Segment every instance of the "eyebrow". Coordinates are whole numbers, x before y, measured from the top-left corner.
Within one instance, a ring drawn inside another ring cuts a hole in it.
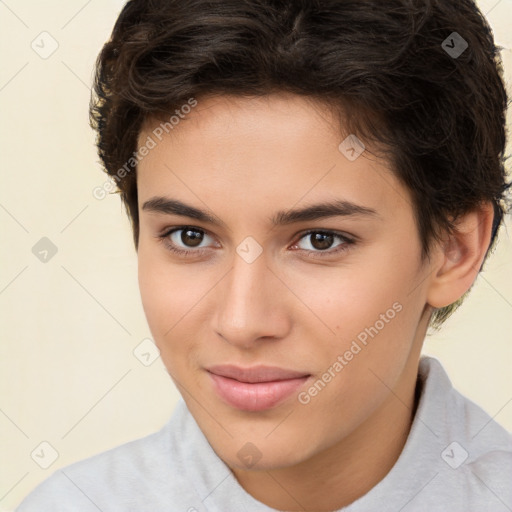
[[[274,216],[269,219],[273,226],[282,226],[305,221],[310,221],[330,217],[340,216],[345,217],[380,217],[376,210],[344,200],[336,200],[334,201],[315,204],[298,209],[286,210],[278,211]],[[189,217],[203,222],[226,227],[225,223],[215,215],[177,200],[159,196],[156,196],[143,203],[142,210],[151,212]]]

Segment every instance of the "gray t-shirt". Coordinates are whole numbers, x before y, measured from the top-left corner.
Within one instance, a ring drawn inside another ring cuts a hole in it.
[[[423,355],[419,365],[420,400],[407,441],[399,458],[388,474],[366,494],[342,510],[346,512],[483,512],[512,512],[512,435],[499,425],[478,406],[455,390],[439,361]],[[215,453],[181,398],[168,422],[159,432],[115,448],[58,470],[32,492],[15,512],[99,512],[129,511],[138,512],[276,512],[248,494],[240,485],[228,467]]]

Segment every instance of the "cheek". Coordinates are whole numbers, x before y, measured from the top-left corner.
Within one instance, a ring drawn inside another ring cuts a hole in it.
[[[202,298],[207,294],[211,286],[205,278],[200,279],[195,271],[189,269],[185,266],[172,264],[160,255],[141,246],[138,255],[138,272],[139,286],[143,308],[153,338],[160,351],[163,362],[173,375],[180,375],[184,357],[190,360],[197,351],[199,342],[203,337],[203,333],[199,331],[207,324],[200,307]]]
[[[167,264],[157,257],[141,243],[138,254],[138,274],[139,286],[143,308],[151,331],[157,345],[161,344],[162,340],[171,334],[174,326],[184,314],[187,302],[186,298],[190,293],[190,286],[186,288],[183,276],[175,266]]]
[[[413,276],[413,266],[391,264],[381,259],[375,261],[373,266],[349,267],[336,269],[323,268],[315,273],[309,273],[307,278],[294,278],[296,295],[304,300],[309,309],[297,322],[309,328],[305,338],[314,339],[314,327],[325,334],[320,337],[321,342],[310,348],[319,368],[331,373],[324,377],[329,380],[334,373],[333,383],[325,397],[332,392],[341,397],[337,402],[339,406],[351,409],[365,396],[374,396],[376,401],[385,387],[376,376],[380,376],[384,382],[394,383],[406,364],[413,343],[417,318],[421,311],[420,304],[413,303],[409,285]]]
[[[314,419],[319,415],[325,418],[325,437],[329,438],[336,429],[351,429],[353,425],[363,421],[389,395],[389,389],[396,385],[406,366],[414,339],[415,327],[413,320],[415,306],[406,302],[407,293],[399,283],[390,288],[385,282],[375,281],[376,274],[368,272],[359,276],[354,272],[335,279],[325,280],[324,293],[308,291],[308,282],[303,282],[302,293],[309,297],[308,306],[335,332],[321,338],[320,343],[310,347],[311,355],[316,367],[321,370],[317,376],[316,387],[307,389],[305,400],[311,399],[310,411],[316,410],[318,414],[311,413],[311,418],[303,418],[311,429],[319,428]],[[310,326],[319,325],[318,319],[311,315],[307,322]]]
[[[403,284],[406,276],[393,276],[390,271],[386,273],[377,268],[366,268],[362,266],[341,267],[337,268],[319,267],[308,272],[297,271],[296,275],[287,275],[287,280],[293,284],[293,292],[308,309],[300,307],[301,315],[297,322],[316,323],[327,335],[330,330],[333,346],[348,343],[362,333],[360,338],[364,340],[365,330],[377,324],[378,331],[388,330],[390,325],[400,316],[398,310],[403,308],[403,303],[406,297]]]

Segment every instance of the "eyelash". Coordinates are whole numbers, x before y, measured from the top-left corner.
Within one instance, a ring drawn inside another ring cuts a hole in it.
[[[334,231],[317,229],[311,229],[301,234],[297,242],[292,245],[295,245],[305,237],[314,233],[320,233],[326,235],[332,235],[344,242],[336,247],[335,250],[328,250],[322,251],[318,250],[314,251],[305,249],[295,249],[299,251],[304,251],[308,253],[308,257],[316,258],[317,253],[321,257],[330,256],[343,253],[356,243],[353,239]],[[205,248],[194,250],[186,250],[177,248],[176,246],[169,241],[169,236],[176,231],[192,230],[207,234],[206,230],[191,226],[184,226],[174,227],[157,236],[159,242],[163,243],[166,249],[173,253],[177,254],[184,257],[191,257],[204,254],[207,249]]]

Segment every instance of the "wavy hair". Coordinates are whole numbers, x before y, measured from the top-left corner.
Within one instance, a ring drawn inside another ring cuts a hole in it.
[[[94,87],[90,105],[90,124],[96,131],[98,153],[106,172],[115,180],[132,225],[136,249],[138,245],[139,226],[136,179],[136,162],[132,159],[143,122],[151,116],[162,120],[192,97],[199,99],[214,94],[260,96],[284,91],[308,97],[328,105],[340,119],[340,128],[383,149],[392,165],[392,172],[409,190],[422,247],[422,260],[428,258],[432,243],[453,230],[455,220],[487,200],[495,204],[491,241],[484,262],[495,244],[497,231],[508,208],[505,163],[507,93],[504,86],[502,63],[489,24],[472,0],[273,0],[131,0],[126,3],[115,24],[110,40],[104,45],[96,61]],[[456,303],[433,311],[430,327],[438,328],[464,300],[469,289]],[[457,57],[446,50],[463,40],[468,47]],[[134,172],[116,173],[129,162]]]

